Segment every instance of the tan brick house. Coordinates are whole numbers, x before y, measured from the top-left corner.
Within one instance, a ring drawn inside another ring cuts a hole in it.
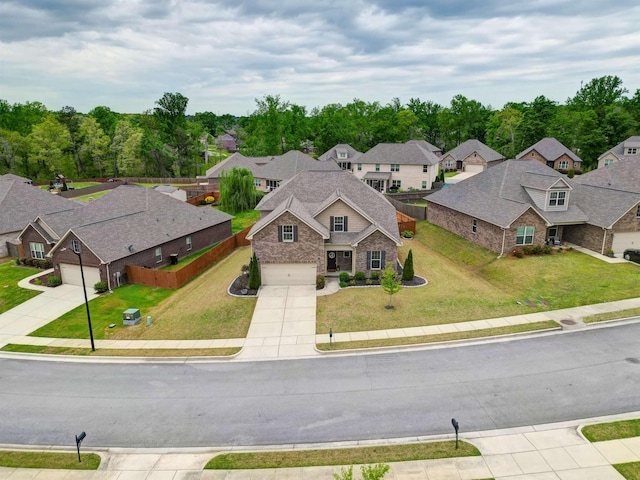
[[[597,168],[605,167],[619,161],[630,159],[634,159],[640,158],[640,136],[632,136],[615,146],[598,157],[598,163]]]
[[[383,270],[387,262],[395,264],[397,260],[397,247],[401,245],[395,210],[382,194],[370,187],[347,171],[309,171],[300,173],[263,198],[256,208],[261,211],[261,218],[253,227],[247,236],[260,263],[263,285],[292,284],[315,284],[316,275],[338,276],[343,270],[351,274],[361,271],[368,275],[373,271]]]
[[[555,138],[548,137],[541,140],[535,144],[516,155],[516,159],[530,159],[538,161],[556,170],[564,171],[573,170],[582,170],[582,160],[574,153]]]
[[[498,164],[505,160],[504,156],[478,140],[474,139],[470,139],[462,143],[453,149],[447,152],[441,157],[440,168],[445,171],[458,170],[465,172],[480,172],[485,170],[490,167]]]
[[[564,241],[573,243],[606,255],[611,249],[618,256],[627,248],[640,248],[640,163],[621,162],[615,166],[620,171],[610,170],[606,176],[597,170],[570,180],[555,170],[536,160],[510,160],[466,180],[464,184],[454,185],[427,197],[428,205],[428,220],[477,244],[503,255],[520,246],[529,245],[557,244]]]

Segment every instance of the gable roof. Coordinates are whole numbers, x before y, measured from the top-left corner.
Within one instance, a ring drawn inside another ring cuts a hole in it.
[[[370,164],[389,164],[412,165],[433,165],[439,163],[440,158],[432,152],[424,149],[417,143],[406,143],[402,144],[382,143],[375,146],[360,157],[357,163]]]
[[[457,161],[461,161],[463,160],[473,153],[476,152],[488,162],[503,160],[505,159],[505,157],[478,140],[474,139],[469,139],[448,152],[445,153],[444,156],[450,155]]]
[[[382,194],[355,177],[352,173],[347,171],[339,170],[335,171],[305,171],[284,182],[274,191],[263,198],[255,208],[264,212],[272,212],[279,208],[293,197],[296,201],[295,205],[305,210],[312,218],[316,216],[331,204],[339,199],[343,201],[374,224],[385,235],[400,244],[395,209]],[[253,235],[257,229],[263,228],[262,222],[266,217],[252,227],[249,236]]]
[[[170,185],[158,185],[153,187],[154,190],[162,193],[169,194],[173,193],[181,189],[178,187]]]
[[[529,153],[534,150],[537,152],[548,161],[554,161],[565,154],[571,158],[575,162],[583,162],[580,158],[556,139],[551,137],[547,137],[539,141],[535,144],[521,152],[516,157],[516,159],[521,159]]]
[[[275,157],[246,157],[237,152],[232,155],[221,162],[210,168],[206,171],[205,178],[220,178],[222,170],[229,171],[235,168],[247,168],[254,173],[254,177],[261,164],[266,163]]]
[[[595,186],[611,190],[615,190],[640,194],[640,155],[621,162],[616,162],[605,167],[599,168],[578,176],[574,177],[574,181],[583,185],[588,185]]]
[[[624,154],[624,149],[627,147],[633,147],[640,148],[640,136],[631,136],[625,140],[614,147],[608,150],[599,156],[598,159],[599,160],[606,155],[610,153],[620,160],[627,158],[628,156]]]
[[[64,241],[72,232],[84,242],[104,264],[162,244],[230,220],[232,216],[212,208],[199,208],[148,188],[131,185],[122,185],[111,191],[109,195],[101,197],[81,208],[72,226],[68,227],[50,253],[51,255]],[[69,219],[54,215],[54,222],[61,224]],[[127,248],[131,244],[133,252]]]
[[[410,144],[416,144],[418,145],[425,150],[429,151],[433,153],[439,153],[442,151],[441,148],[435,146],[425,140],[421,139],[417,140],[410,140],[405,143]]]
[[[354,161],[363,154],[347,144],[338,144],[326,152],[318,157],[318,161],[336,160],[334,161],[343,160],[338,158],[338,153],[343,152],[347,152],[347,160]]]
[[[0,175],[0,181],[4,180],[5,181],[16,180],[26,184],[32,185],[32,180],[28,178],[9,173],[6,174],[2,175]]]
[[[447,207],[504,228],[509,228],[512,223],[528,210],[532,209],[549,224],[558,223],[584,223],[588,217],[573,198],[573,192],[567,211],[542,211],[538,209],[526,190],[527,186],[535,188],[549,188],[561,181],[572,187],[574,186],[557,171],[536,160],[509,160],[476,175],[460,183],[439,191],[427,197],[427,201]]]
[[[24,183],[22,177],[14,178],[10,176],[1,176],[0,181],[0,233],[19,232],[31,221],[40,214],[76,209],[78,204],[67,199]]]
[[[290,213],[299,219],[322,236],[323,239],[330,239],[330,234],[329,229],[316,220],[312,216],[299,201],[291,196],[267,215],[259,220],[250,231],[246,238],[251,240],[255,234],[286,212]]]

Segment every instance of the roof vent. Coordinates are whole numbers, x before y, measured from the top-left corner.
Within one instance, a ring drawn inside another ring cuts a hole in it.
[[[129,244],[131,245],[126,246],[127,250],[132,253],[134,252],[134,249],[132,244]]]

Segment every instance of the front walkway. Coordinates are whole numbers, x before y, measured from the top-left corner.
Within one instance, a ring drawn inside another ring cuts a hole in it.
[[[625,480],[611,465],[640,461],[640,437],[618,440],[590,443],[580,435],[578,427],[584,420],[556,424],[516,428],[497,431],[461,433],[460,439],[473,444],[480,450],[482,456],[389,463],[390,469],[384,480],[474,480],[492,478],[499,480]],[[354,442],[340,442],[332,444],[178,449],[105,449],[97,452],[104,458],[98,471],[60,471],[37,469],[21,469],[0,467],[0,480],[36,479],[113,480],[137,479],[158,480],[168,479],[217,480],[247,479],[252,480],[324,480],[332,478],[333,472],[340,472],[341,466],[245,470],[202,470],[207,463],[215,454],[242,451],[263,451],[374,446],[453,439],[451,434],[439,436]],[[588,423],[599,423],[640,417],[640,411],[628,414],[589,419]],[[355,478],[360,478],[359,466],[354,467]],[[22,446],[5,446],[11,449],[24,450]],[[90,448],[83,446],[83,452],[90,452]],[[70,446],[66,451],[75,452]]]

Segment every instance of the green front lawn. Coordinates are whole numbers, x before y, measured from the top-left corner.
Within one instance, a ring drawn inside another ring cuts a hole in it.
[[[98,454],[91,454],[81,453],[82,462],[78,462],[77,453],[38,452],[30,451],[10,451],[4,450],[0,452],[0,466],[12,468],[56,469],[67,470],[97,470],[101,460]]]
[[[13,260],[8,260],[0,264],[0,313],[7,311],[31,298],[40,294],[40,291],[25,289],[18,287],[18,281],[30,276],[37,274],[39,270],[30,268],[18,267]]]
[[[640,480],[640,462],[634,462],[630,463],[622,464],[612,465],[625,479],[630,480]]]
[[[330,296],[319,297],[317,304],[317,333],[327,333],[331,327],[334,332],[358,331],[433,325],[531,313],[636,297],[640,294],[640,270],[633,264],[609,264],[584,254],[573,251],[555,255],[529,256],[520,259],[511,257],[497,259],[497,254],[482,248],[425,221],[418,221],[416,238],[404,241],[404,246],[398,250],[403,262],[409,249],[413,250],[415,272],[429,281],[426,287],[403,289],[393,297],[394,310],[384,309],[389,300],[379,288],[347,289]],[[526,299],[536,303],[535,308],[524,304]]]
[[[239,232],[252,225],[259,220],[260,216],[260,212],[256,210],[248,210],[235,214],[230,214],[234,216],[232,220],[232,234],[236,235],[235,234]],[[213,207],[221,211],[225,211],[218,207]]]
[[[582,428],[582,433],[589,441],[594,442],[620,439],[636,437],[640,437],[640,419],[634,419],[632,420],[620,421],[586,426]]]
[[[160,270],[169,271],[175,271],[181,269],[201,256],[216,246],[220,242],[205,248],[199,251],[178,259],[178,263],[174,265],[170,264],[164,266],[160,268]]]
[[[103,191],[97,192],[92,194],[82,195],[83,196],[74,197],[73,200],[76,200],[84,202],[89,202],[93,200],[95,200],[107,194],[113,190],[105,190]]]
[[[137,285],[128,285],[115,289],[112,294],[106,293],[90,302],[90,310],[95,339],[137,340],[141,339],[158,340],[178,340],[232,338],[244,338],[248,330],[256,300],[255,298],[238,298],[227,295],[227,289],[236,276],[240,275],[241,265],[249,263],[250,247],[241,247],[220,260],[200,275],[176,291]],[[85,306],[82,305],[32,333],[33,336],[63,338],[87,338],[88,330]],[[137,326],[122,326],[122,312],[129,308],[140,308],[142,319]],[[146,316],[152,316],[152,325],[147,327]],[[109,324],[116,324],[112,329]]]

